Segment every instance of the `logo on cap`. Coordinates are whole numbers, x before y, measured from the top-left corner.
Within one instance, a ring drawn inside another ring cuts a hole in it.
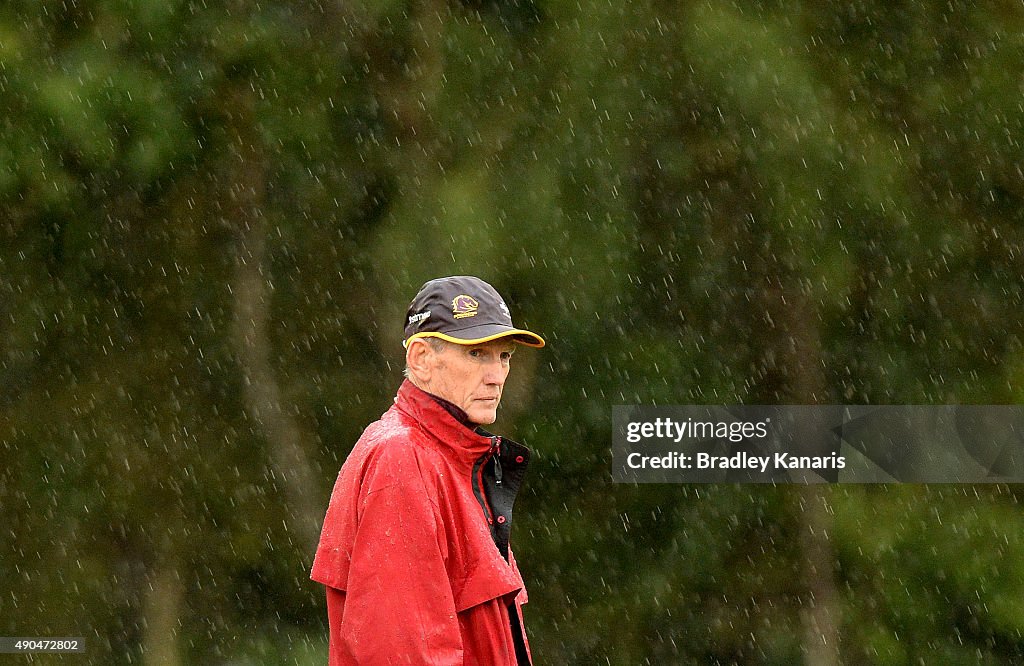
[[[407,325],[420,324],[425,320],[430,317],[430,311],[428,310],[409,316]]]
[[[464,294],[455,297],[452,302],[452,309],[454,318],[458,319],[476,316],[479,305],[478,301],[472,297]]]

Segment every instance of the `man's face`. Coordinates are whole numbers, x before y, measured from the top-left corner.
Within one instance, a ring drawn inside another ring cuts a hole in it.
[[[492,424],[496,419],[496,411],[502,394],[503,386],[510,370],[510,360],[516,344],[508,339],[499,339],[477,345],[446,344],[440,352],[432,352],[431,364],[432,368],[430,386],[424,388],[435,395],[449,401],[465,411],[470,421],[476,424]]]

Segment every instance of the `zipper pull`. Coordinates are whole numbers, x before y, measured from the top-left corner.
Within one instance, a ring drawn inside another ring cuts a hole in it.
[[[500,462],[499,450],[500,444],[500,437],[496,436],[492,438],[492,450],[495,467],[494,471],[495,473],[495,480],[497,485],[501,485],[502,481],[502,468]]]

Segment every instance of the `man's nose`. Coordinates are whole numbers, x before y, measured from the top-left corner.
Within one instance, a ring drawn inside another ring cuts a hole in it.
[[[503,385],[508,373],[508,368],[499,360],[487,364],[485,375],[485,383],[492,384]]]

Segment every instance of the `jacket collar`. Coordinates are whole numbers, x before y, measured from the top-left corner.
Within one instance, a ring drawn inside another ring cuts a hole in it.
[[[439,404],[461,424],[471,429],[474,429],[470,421],[467,413],[461,408],[447,400],[433,394],[430,394],[433,399]]]
[[[450,449],[459,459],[471,464],[475,462],[493,447],[493,437],[480,434],[469,427],[461,423],[428,393],[417,387],[406,378],[399,389],[395,402],[396,407],[414,420],[446,449]]]

